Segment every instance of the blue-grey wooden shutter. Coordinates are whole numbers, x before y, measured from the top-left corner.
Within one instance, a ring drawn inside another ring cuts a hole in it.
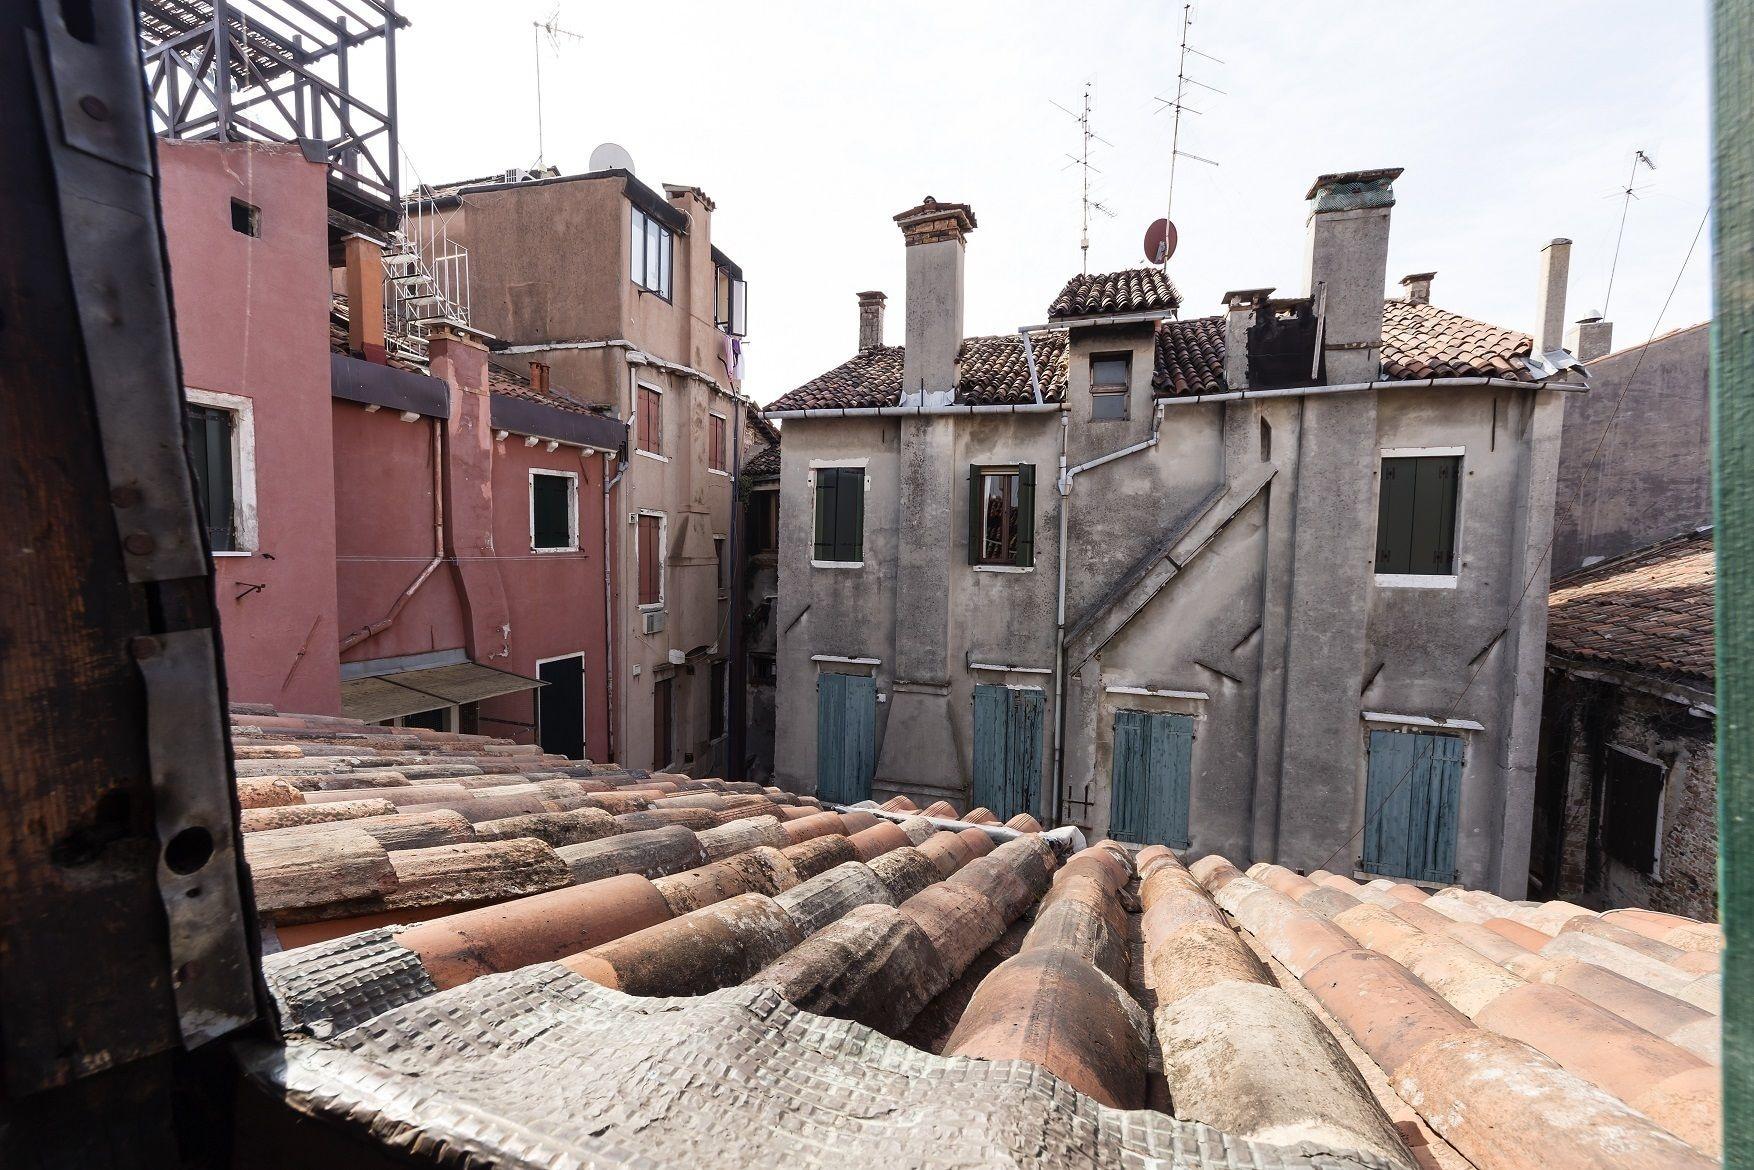
[[[1371,731],[1366,796],[1366,818],[1361,866],[1365,872],[1432,882],[1455,881],[1455,843],[1458,819],[1463,746],[1459,736]]]
[[[817,778],[818,795],[825,801],[849,804],[870,798],[874,765],[875,679],[870,676],[823,673],[818,676],[818,755]]]
[[[973,768],[971,805],[987,807],[996,813],[1003,800],[1004,779],[1007,767],[1007,687],[977,684],[974,689],[973,712]]]
[[[1039,688],[1017,688],[1008,691],[1007,782],[1003,806],[989,806],[1004,821],[1020,813],[1041,816],[1038,797],[1041,777],[1045,695]]]
[[[848,676],[830,673],[820,673],[817,680],[818,702],[817,775],[817,793],[823,800],[838,800],[842,783],[845,737],[845,692],[844,681]]]
[[[1023,567],[1032,566],[1034,561],[1035,473],[1034,465],[1021,465],[1018,470],[1018,497],[1014,564]]]
[[[846,785],[844,803],[854,803],[871,798],[875,763],[875,679],[871,675],[845,676],[846,728],[845,765]],[[860,472],[861,496],[863,476]]]
[[[1147,817],[1149,734],[1146,712],[1118,711],[1114,716],[1111,776],[1111,804],[1109,836],[1120,840],[1141,841],[1145,833]]]

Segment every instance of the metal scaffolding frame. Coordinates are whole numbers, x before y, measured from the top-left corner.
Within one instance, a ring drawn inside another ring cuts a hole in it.
[[[399,215],[400,187],[396,89],[396,31],[409,23],[396,12],[394,0],[138,0],[139,29],[155,130],[168,137],[194,140],[298,142],[328,164],[332,194],[342,196],[337,209],[388,226]],[[382,78],[352,68],[354,52],[382,40]],[[361,81],[382,93],[379,106],[364,100],[355,86]]]

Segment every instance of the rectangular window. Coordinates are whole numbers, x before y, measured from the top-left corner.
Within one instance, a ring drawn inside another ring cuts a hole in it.
[[[722,535],[715,535],[713,539],[717,570],[717,585],[720,596],[725,595],[729,587],[729,567],[727,559],[727,537]]]
[[[975,565],[1028,567],[1033,565],[1034,465],[1021,465],[1013,468],[969,467],[969,563]]]
[[[1122,354],[1092,355],[1090,362],[1090,377],[1092,400],[1092,420],[1123,420],[1129,417],[1130,355]]]
[[[234,198],[231,201],[231,220],[233,231],[252,237],[260,237],[260,209],[242,200]]]
[[[190,402],[185,404],[184,422],[186,443],[195,471],[197,500],[212,550],[216,552],[236,551],[234,439],[237,415],[225,409]]]
[[[639,448],[654,454],[663,454],[663,441],[662,392],[653,387],[641,385],[639,388],[637,438]]]
[[[673,235],[670,230],[638,208],[630,206],[630,272],[633,283],[668,300],[672,297]]]
[[[816,498],[814,560],[821,562],[857,563],[862,561],[863,510],[865,485],[865,469],[860,467],[832,467],[816,469]]]
[[[778,490],[754,490],[750,494],[747,506],[747,527],[750,555],[776,552],[778,535]]]
[[[725,734],[726,722],[724,709],[726,693],[726,662],[722,660],[711,662],[709,678],[709,738],[716,740]]]
[[[638,576],[638,604],[642,606],[661,606],[663,602],[663,518],[658,515],[642,514],[638,516],[636,537]]]
[[[727,420],[722,416],[715,414],[709,414],[708,455],[708,467],[716,471],[725,471],[727,467]]]
[[[734,275],[730,269],[719,267],[715,274],[715,323],[721,330],[739,337],[746,335],[746,308],[747,286],[743,279]]]
[[[652,771],[662,770],[671,764],[673,755],[672,732],[672,679],[656,679],[653,686],[653,744]]]
[[[1387,575],[1453,576],[1455,572],[1455,543],[1461,455],[1384,457],[1381,461],[1376,573]]]
[[[531,548],[537,551],[577,551],[577,478],[569,474],[532,471],[531,476]]]
[[[777,677],[777,665],[774,655],[752,654],[747,657],[747,682],[749,686],[761,686],[770,687],[776,685]]]
[[[1661,826],[1661,805],[1666,769],[1659,763],[1610,747],[1606,754],[1606,788],[1604,806],[1604,847],[1610,856],[1642,874],[1655,874],[1659,853],[1658,845]]]

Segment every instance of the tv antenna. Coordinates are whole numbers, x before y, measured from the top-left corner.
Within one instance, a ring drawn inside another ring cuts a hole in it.
[[[1111,142],[1094,133],[1091,127],[1092,97],[1092,84],[1087,81],[1084,86],[1081,112],[1075,112],[1054,100],[1050,103],[1079,124],[1081,132],[1079,154],[1066,156],[1070,161],[1066,166],[1077,165],[1081,170],[1081,271],[1088,275],[1089,225],[1092,210],[1112,219],[1116,213],[1100,201],[1092,199],[1090,177],[1093,171],[1100,174],[1101,170],[1090,163],[1090,148],[1093,141],[1112,146]]]
[[[1643,149],[1634,152],[1626,185],[1618,192],[1622,199],[1622,212],[1608,278],[1607,291],[1604,297],[1601,314],[1606,319],[1625,228],[1630,202],[1639,197],[1634,183],[1640,165],[1654,172],[1656,168],[1654,161]]]
[[[1166,233],[1173,232],[1173,198],[1177,160],[1184,157],[1196,162],[1216,167],[1218,163],[1214,160],[1182,150],[1179,145],[1180,128],[1183,112],[1199,116],[1203,111],[1188,104],[1189,86],[1223,97],[1224,91],[1188,75],[1189,56],[1196,56],[1217,65],[1224,65],[1223,61],[1192,46],[1189,42],[1189,34],[1193,19],[1193,3],[1187,2],[1184,7],[1176,84],[1173,99],[1157,98],[1158,102],[1173,112],[1171,154],[1166,213],[1164,218]],[[1160,263],[1167,265],[1167,251]]]
[[[536,104],[538,139],[538,152],[535,169],[540,172],[544,166],[545,158],[542,81],[541,66],[543,39],[547,40],[552,51],[558,54],[562,40],[583,42],[587,39],[582,35],[561,27],[558,22],[559,11],[558,7],[551,11],[546,21],[533,22],[533,33],[535,60]]]

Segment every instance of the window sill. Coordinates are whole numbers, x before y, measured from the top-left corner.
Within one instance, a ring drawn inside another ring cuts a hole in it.
[[[727,478],[727,479],[732,478],[729,472],[725,470],[714,468],[709,466],[707,470],[711,474],[715,474]]]
[[[567,554],[577,554],[580,550],[578,545],[566,547],[532,547],[531,552],[536,555]]]
[[[215,550],[210,554],[215,558],[247,558],[255,555],[254,550]]]
[[[1010,574],[1021,574],[1032,573],[1036,570],[1034,566],[1022,566],[991,564],[979,564],[971,566],[973,571],[980,572]]]
[[[642,613],[656,612],[664,610],[665,606],[663,601],[652,603],[641,603],[637,604],[638,611]]]
[[[829,569],[852,570],[862,569],[865,563],[861,560],[852,562],[830,561],[812,559],[811,566],[818,569]]]
[[[1458,578],[1454,575],[1420,574],[1385,574],[1379,573],[1375,575],[1375,584],[1381,588],[1429,589],[1452,590],[1458,588]]]
[[[649,451],[645,449],[635,447],[635,453],[640,456],[663,463],[669,463],[669,458],[661,453]]]

